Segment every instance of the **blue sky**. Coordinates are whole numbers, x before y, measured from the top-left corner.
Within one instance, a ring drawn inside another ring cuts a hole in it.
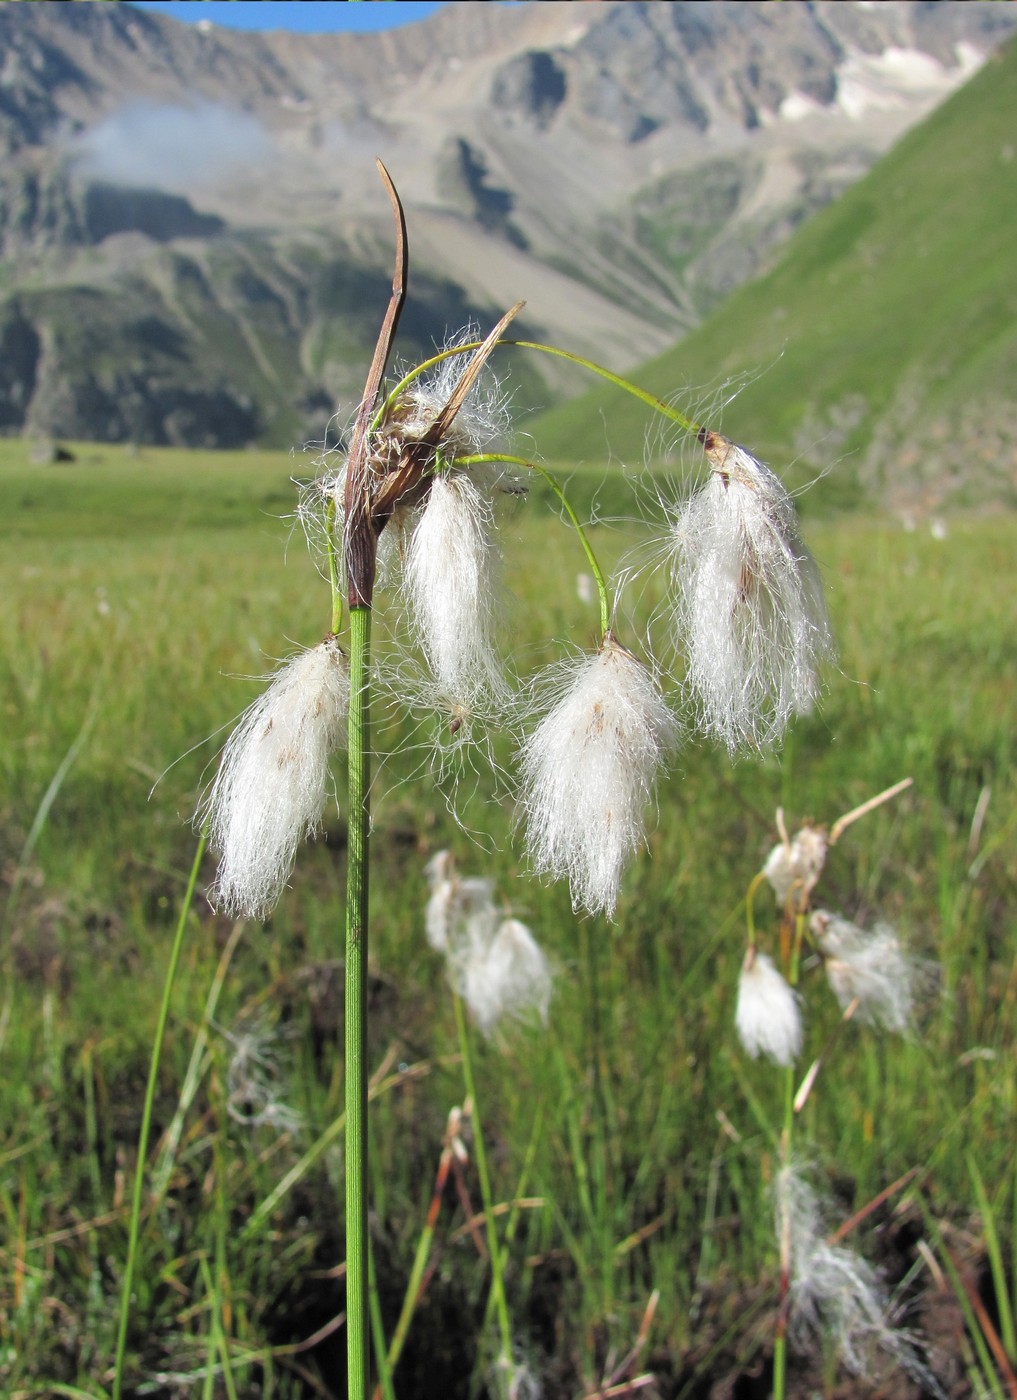
[[[305,33],[317,33],[339,31],[370,31],[394,27],[424,18],[441,8],[441,3],[418,3],[414,0],[271,0],[167,0],[159,2],[135,0],[138,8],[161,13],[185,22],[209,20],[218,25],[251,30],[288,30]]]

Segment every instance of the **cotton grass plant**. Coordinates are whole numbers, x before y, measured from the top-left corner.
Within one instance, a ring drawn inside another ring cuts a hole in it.
[[[908,952],[896,932],[883,922],[868,934],[847,918],[812,906],[831,849],[859,818],[906,790],[912,780],[906,778],[842,816],[828,828],[805,822],[791,837],[778,810],[778,843],[771,849],[747,896],[748,946],[739,978],[735,1017],[737,1038],[752,1059],[761,1055],[784,1071],[783,1116],[779,1140],[779,1165],[772,1194],[780,1274],[780,1297],[774,1347],[773,1400],[785,1400],[787,1381],[787,1345],[807,1353],[826,1346],[847,1371],[873,1383],[889,1366],[903,1369],[936,1396],[942,1393],[928,1369],[918,1340],[900,1326],[888,1289],[870,1262],[831,1233],[832,1204],[817,1192],[796,1149],[796,1122],[813,1094],[822,1070],[826,1079],[840,1030],[853,1020],[864,1027],[907,1036],[915,1034],[919,1009],[936,985],[936,965]],[[840,1028],[796,1083],[807,1032],[804,968],[811,960],[820,963],[841,1012]],[[782,916],[776,948],[780,964],[760,948],[754,913],[755,893],[768,884]]]
[[[533,873],[568,882],[575,911],[617,916],[625,871],[644,845],[658,780],[685,735],[698,730],[716,738],[734,755],[776,745],[792,719],[813,707],[831,642],[816,570],[798,535],[792,502],[775,475],[744,449],[588,359],[525,339],[510,342],[523,350],[565,358],[614,383],[672,422],[703,455],[706,483],[683,499],[666,501],[659,520],[661,546],[647,551],[647,568],[666,557],[669,594],[663,637],[627,636],[617,581],[609,582],[564,488],[541,463],[504,450],[508,400],[488,365],[523,303],[515,305],[483,339],[471,329],[388,386],[386,372],[405,294],[406,242],[403,209],[384,170],[396,222],[397,252],[392,294],[345,451],[322,461],[317,479],[303,490],[299,513],[322,559],[331,592],[324,638],[283,665],[231,736],[198,818],[220,860],[210,897],[230,913],[265,920],[291,877],[300,843],[319,830],[332,789],[331,763],[343,752],[348,823],[345,943],[345,1194],[348,1394],[356,1400],[368,1395],[367,1079],[366,1004],[373,695],[399,695],[399,682],[421,674],[424,688],[398,697],[406,714],[434,702],[436,726],[471,743],[475,713],[513,736],[515,798],[524,849]],[[463,1007],[485,1035],[524,1007],[545,1015],[550,983],[543,954],[524,924],[495,910],[488,881],[460,878],[446,856],[433,867],[425,930],[432,945],[446,956],[457,1007],[500,1324],[502,1381],[511,1388],[511,1341]],[[501,644],[503,609],[499,588],[498,502],[533,474],[551,486],[596,586],[599,622],[595,640],[524,681]],[[787,1061],[798,1053],[798,1031],[770,1034],[761,1004],[772,1005],[779,972],[761,952],[743,974],[757,989],[746,993],[741,1022],[756,1051]],[[406,636],[403,649],[372,648],[376,589],[391,588]],[[795,998],[780,991],[786,1013]]]

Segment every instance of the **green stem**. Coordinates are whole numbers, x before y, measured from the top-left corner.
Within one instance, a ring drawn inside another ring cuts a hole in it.
[[[115,1355],[112,1400],[120,1400],[131,1297],[139,1237],[145,1161],[147,1153],[159,1064],[169,1013],[172,990],[183,945],[185,929],[197,883],[200,865],[206,845],[206,834],[202,833],[199,839],[176,929],[163,989],[163,993],[153,1045],[139,1137],[128,1234],[127,1256],[121,1295],[120,1315]]]
[[[773,1400],[786,1400],[786,1336],[790,1281],[790,1261],[788,1253],[786,1202],[781,1202],[782,1215],[780,1261],[780,1299],[774,1349]],[[795,1115],[794,1107],[795,1091],[794,1085],[795,1069],[790,1064],[785,1071],[782,1133],[780,1143],[781,1166],[785,1171],[791,1166],[793,1148]],[[791,946],[787,979],[790,986],[796,988],[799,980],[801,949],[806,927],[806,914],[800,911],[796,916],[794,938]],[[750,909],[758,877],[750,890],[749,905]]]
[[[369,665],[371,610],[367,605],[350,608],[350,694],[348,760],[349,765],[345,988],[346,1201],[348,1400],[366,1400],[369,1383],[369,1331],[367,1243],[367,1092],[366,1003],[368,940],[369,811]]]
[[[453,993],[456,1021],[462,1057],[465,1088],[470,1107],[477,1171],[481,1190],[492,1275],[491,1286],[501,1334],[501,1355],[499,1359],[500,1388],[507,1392],[512,1356],[512,1333],[504,1285],[503,1262],[497,1234],[494,1204],[483,1133],[477,1098],[469,1032],[462,1000],[457,994]]]
[[[377,1370],[379,1375],[379,1387],[384,1400],[395,1400],[388,1358],[380,1300],[377,1286],[376,1269],[373,1248],[368,1240],[368,1255],[370,1294],[370,1316]]]
[[[453,465],[459,467],[488,463],[502,463],[519,466],[540,474],[556,495],[578,536],[595,579],[599,593],[602,639],[610,629],[610,601],[606,579],[585,530],[559,482],[543,465],[534,461],[511,455],[495,453],[491,454],[476,454],[456,459]]]
[[[704,428],[668,403],[601,365],[576,354],[554,346],[521,340],[505,340],[500,343],[549,354],[572,362],[594,373],[620,388],[693,435],[698,436],[705,432]]]
[[[498,343],[502,346],[513,346],[551,355],[569,361],[601,377],[636,398],[692,435],[701,436],[705,431],[703,427],[663,400],[596,362],[558,347],[536,342],[503,339]],[[478,349],[482,342],[475,341],[443,350],[415,367],[398,383],[386,398],[376,414],[372,427],[377,427],[399,397],[414,379],[452,356],[467,354]]]
[[[756,947],[757,937],[754,913],[754,898],[759,887],[766,879],[765,873],[761,872],[753,880],[749,887],[746,898],[746,917],[748,944],[752,948]]]

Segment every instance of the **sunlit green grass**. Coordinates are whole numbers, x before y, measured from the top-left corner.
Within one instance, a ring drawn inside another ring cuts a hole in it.
[[[812,523],[808,540],[823,567],[840,654],[819,712],[796,727],[781,758],[739,764],[691,739],[661,789],[650,847],[628,874],[616,924],[573,916],[567,891],[527,877],[508,795],[481,775],[461,812],[479,847],[454,822],[432,776],[424,733],[379,704],[377,744],[412,742],[378,764],[372,898],[372,1061],[397,1076],[374,1101],[372,1230],[385,1320],[392,1327],[431,1191],[448,1110],[463,1098],[451,1001],[422,929],[426,859],[450,845],[465,873],[490,874],[559,970],[548,1029],[517,1029],[480,1047],[477,1070],[498,1198],[514,1199],[529,1155],[507,1279],[520,1348],[552,1393],[584,1393],[634,1341],[653,1289],[661,1290],[647,1354],[677,1392],[765,1350],[777,1291],[769,1187],[780,1120],[781,1075],[741,1053],[731,1027],[748,886],[775,839],[774,814],[828,821],[906,775],[914,788],[852,827],[832,855],[816,899],[862,922],[883,916],[943,968],[943,993],[912,1042],[847,1027],[802,1119],[798,1141],[847,1216],[912,1166],[929,1172],[924,1189],[941,1219],[967,1219],[974,1204],[964,1151],[974,1152],[1000,1221],[1012,1212],[1017,794],[1013,774],[1017,657],[1011,630],[1017,524],[1003,517],[954,521],[945,540],[858,518]],[[0,1032],[0,1390],[45,1395],[52,1383],[106,1386],[141,1098],[168,947],[195,844],[190,820],[226,730],[273,664],[328,629],[328,592],[291,517],[304,462],[260,454],[217,456],[79,446],[75,464],[31,467],[22,443],[0,443],[0,868],[14,894],[4,931],[4,1018]],[[207,1394],[204,1367],[228,1354],[237,1394],[312,1395],[311,1374],[342,1395],[342,1329],[308,1351],[287,1352],[342,1312],[342,1158],[332,1144],[247,1234],[244,1224],[340,1114],[339,973],[344,825],[337,811],[322,840],[304,850],[271,925],[241,931],[209,1021],[208,998],[232,927],[200,901],[192,917],[158,1094],[156,1134],[173,1120],[199,1030],[208,1036],[164,1195],[147,1219],[131,1331],[128,1394]],[[596,609],[578,600],[582,551],[538,500],[512,507],[504,531],[511,638],[525,670],[596,634]],[[474,1359],[485,1356],[485,1275],[451,1190],[439,1222],[440,1256],[395,1379],[398,1394],[467,1394]],[[241,1124],[228,1115],[230,1033],[258,1019],[279,1031],[290,1105],[306,1123],[294,1138]],[[824,1045],[838,1015],[816,968],[805,971],[810,1057]],[[645,528],[599,525],[592,536],[606,557],[653,557]],[[26,862],[21,857],[41,803],[71,750],[75,752]],[[662,586],[631,588],[633,646]],[[608,491],[613,515],[618,486],[577,477],[575,494],[586,503]],[[764,940],[776,933],[776,913],[760,894],[756,912]]]

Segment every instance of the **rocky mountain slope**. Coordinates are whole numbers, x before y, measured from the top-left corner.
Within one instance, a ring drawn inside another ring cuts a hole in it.
[[[949,508],[1017,504],[1017,269],[1012,246],[1017,217],[1014,116],[1017,111],[1017,43],[1015,38],[995,52],[978,75],[897,144],[861,181],[792,236],[773,269],[734,292],[705,324],[634,373],[640,383],[767,456],[792,485],[810,486],[799,502],[807,510],[879,503],[914,521]],[[626,395],[600,387],[545,414],[532,430],[547,455],[568,460],[641,462],[647,456],[648,413]],[[669,466],[683,451],[663,431],[656,436],[657,462]]]
[[[839,196],[906,130],[964,81],[1017,25],[1014,7],[977,3],[641,3],[450,4],[426,21],[375,35],[254,34],[182,23],[124,5],[42,3],[0,5],[0,431],[225,446],[257,441],[286,446],[323,435],[337,403],[355,401],[390,280],[391,220],[373,160],[384,158],[408,206],[412,286],[401,339],[409,354],[471,318],[487,323],[510,302],[526,296],[525,330],[623,368],[665,349],[768,261],[805,216]],[[522,366],[518,395],[532,407],[575,385],[565,373]]]

